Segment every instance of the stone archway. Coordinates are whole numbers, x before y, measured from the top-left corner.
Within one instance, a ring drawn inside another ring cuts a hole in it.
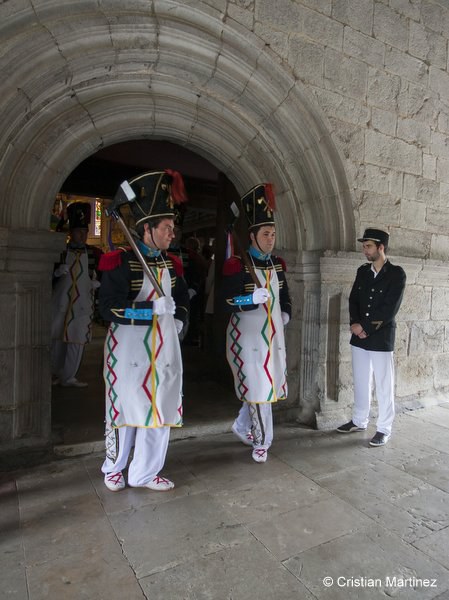
[[[303,252],[316,271],[317,257],[324,249],[349,250],[353,247],[354,227],[351,199],[341,159],[332,140],[325,119],[317,109],[309,92],[261,39],[204,2],[190,6],[178,1],[132,2],[114,1],[104,8],[96,2],[30,2],[28,6],[12,0],[2,6],[2,36],[6,50],[0,63],[5,89],[0,103],[2,111],[0,188],[2,192],[0,212],[6,270],[10,285],[3,295],[2,305],[15,304],[14,320],[19,323],[27,314],[32,323],[29,332],[9,331],[6,346],[14,349],[16,358],[10,383],[15,393],[5,401],[9,409],[2,426],[5,440],[48,437],[47,334],[50,267],[62,240],[46,232],[50,206],[63,181],[77,165],[100,148],[122,141],[141,138],[164,139],[180,144],[206,158],[228,176],[241,193],[258,181],[273,181],[278,197],[279,246],[289,251],[294,259],[294,293],[302,295],[302,324],[314,322],[318,308],[319,277],[303,278]],[[29,392],[17,391],[21,377],[21,352],[31,366]],[[293,341],[301,347],[306,336],[300,325]],[[23,260],[23,245],[40,253]]]

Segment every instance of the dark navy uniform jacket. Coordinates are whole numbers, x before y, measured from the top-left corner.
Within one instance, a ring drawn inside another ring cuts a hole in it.
[[[99,295],[99,307],[100,313],[104,320],[129,325],[150,325],[152,320],[143,320],[135,321],[124,317],[125,308],[146,309],[153,307],[153,301],[134,301],[142,286],[144,277],[142,266],[132,250],[127,248],[122,248],[103,255],[99,267],[103,272],[102,282]],[[189,299],[187,285],[183,277],[182,264],[179,259],[164,252],[161,256],[144,259],[150,268],[161,267],[168,267],[171,279],[172,296],[176,305],[175,318],[185,323],[189,308]]]
[[[252,294],[256,288],[248,269],[240,257],[233,256],[225,261],[223,268],[223,279],[221,287],[221,294],[220,303],[222,311],[227,313],[238,312],[243,312],[255,310],[260,306],[255,304],[243,305],[238,305],[234,304],[234,297],[242,295]],[[279,299],[281,311],[287,313],[291,319],[292,307],[288,286],[285,274],[287,268],[283,259],[272,254],[270,260],[263,260],[251,257],[255,269],[270,270],[274,269],[277,275],[279,284]]]
[[[368,336],[366,339],[361,339],[352,334],[350,344],[367,350],[382,351],[393,351],[394,347],[396,326],[395,317],[401,305],[406,281],[406,274],[402,268],[393,264],[387,260],[375,278],[369,262],[359,268],[350,294],[349,301],[350,324],[359,323]]]

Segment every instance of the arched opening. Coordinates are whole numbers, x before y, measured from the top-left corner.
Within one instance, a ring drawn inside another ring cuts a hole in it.
[[[314,322],[319,299],[319,255],[326,250],[352,250],[354,243],[354,215],[343,160],[332,139],[332,128],[309,90],[294,75],[290,68],[255,33],[240,27],[208,5],[188,6],[175,0],[167,3],[141,4],[112,3],[107,10],[94,3],[71,3],[70,14],[61,13],[57,4],[26,8],[7,19],[1,28],[8,40],[8,51],[13,58],[1,100],[3,123],[0,133],[0,186],[4,195],[0,208],[0,223],[7,233],[8,273],[19,291],[14,299],[18,323],[23,320],[22,313],[36,325],[32,332],[19,328],[9,331],[5,347],[14,349],[10,381],[15,393],[6,417],[11,440],[29,436],[48,438],[50,376],[48,367],[50,271],[53,262],[64,243],[63,237],[48,233],[48,215],[58,191],[77,166],[99,151],[129,140],[163,140],[177,144],[209,161],[242,194],[259,181],[272,181],[278,193],[278,248],[288,253],[295,268],[293,278],[298,296],[292,342],[298,353],[293,370],[292,402],[300,403],[302,393],[297,382],[303,359],[309,360],[301,330],[304,319]],[[20,262],[22,238],[29,248],[40,248],[25,265]],[[310,357],[309,382],[315,382],[315,353]],[[28,364],[28,384],[22,387],[16,385]],[[303,253],[313,256],[313,269],[304,268]],[[312,270],[314,290],[306,296]],[[313,310],[305,309],[309,296],[314,298]]]
[[[26,61],[16,60],[14,72],[2,101],[5,122],[0,181],[6,201],[0,206],[0,221],[13,227],[47,228],[46,211],[60,187],[76,166],[99,150],[130,139],[160,139],[174,142],[202,156],[227,176],[241,194],[256,181],[273,181],[283,210],[280,219],[280,246],[293,250],[352,249],[354,243],[352,203],[341,157],[332,139],[332,128],[309,91],[255,34],[222,21],[220,12],[211,10],[206,16],[198,9],[176,2],[153,5],[151,13],[142,6],[132,9],[133,23],[139,22],[140,44],[136,47],[135,28],[128,26],[126,7],[111,7],[106,19],[98,6],[72,5],[70,15],[61,16],[56,5],[48,6],[43,13],[24,10],[19,21],[10,23],[12,37],[39,25],[30,38],[42,52],[26,52]],[[17,36],[17,57],[22,39]],[[88,39],[91,52],[84,51]]]
[[[230,374],[226,363],[224,339],[225,315],[214,314],[215,297],[219,292],[219,285],[214,287],[215,273],[220,274],[223,262],[227,227],[225,221],[230,201],[238,197],[237,192],[228,179],[209,162],[198,155],[176,144],[159,140],[135,140],[113,145],[101,150],[84,160],[67,178],[58,193],[54,209],[59,212],[72,202],[81,201],[91,205],[92,220],[89,227],[88,244],[107,252],[127,243],[120,229],[105,215],[104,211],[121,182],[144,172],[169,168],[182,172],[189,200],[183,212],[182,223],[178,224],[178,236],[170,251],[182,260],[188,285],[195,288],[195,296],[192,300],[189,326],[181,342],[184,367],[184,426],[181,436],[188,436],[205,427],[210,431],[228,424],[241,404],[235,399]],[[69,446],[101,442],[103,435],[104,397],[103,368],[103,345],[108,325],[96,312],[92,325],[92,341],[85,346],[78,378],[89,385],[83,388],[52,386],[52,424],[53,440],[56,445]],[[201,247],[197,253],[187,247],[194,241]]]

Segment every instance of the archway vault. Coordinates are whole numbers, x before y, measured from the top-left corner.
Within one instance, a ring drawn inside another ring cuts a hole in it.
[[[4,90],[0,104],[3,119],[0,128],[0,188],[4,191],[0,209],[0,224],[7,227],[47,229],[49,208],[63,181],[80,162],[101,148],[126,140],[147,138],[169,140],[198,153],[226,174],[241,193],[259,181],[273,181],[278,197],[279,246],[295,250],[352,249],[354,234],[353,211],[343,166],[324,119],[303,85],[293,77],[289,69],[259,38],[207,4],[170,1],[139,2],[113,1],[105,3],[85,0],[61,6],[60,2],[40,0],[27,4],[11,0],[0,7],[0,16],[3,52],[0,61]]]

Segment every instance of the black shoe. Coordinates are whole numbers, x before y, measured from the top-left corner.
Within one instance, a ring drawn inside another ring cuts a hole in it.
[[[389,436],[385,434],[380,432],[376,432],[376,433],[369,443],[370,446],[376,447],[385,445],[388,441],[389,440]]]
[[[362,428],[355,425],[352,420],[347,423],[340,426],[335,430],[338,432],[343,433],[347,433],[365,431],[366,429],[367,428]]]

